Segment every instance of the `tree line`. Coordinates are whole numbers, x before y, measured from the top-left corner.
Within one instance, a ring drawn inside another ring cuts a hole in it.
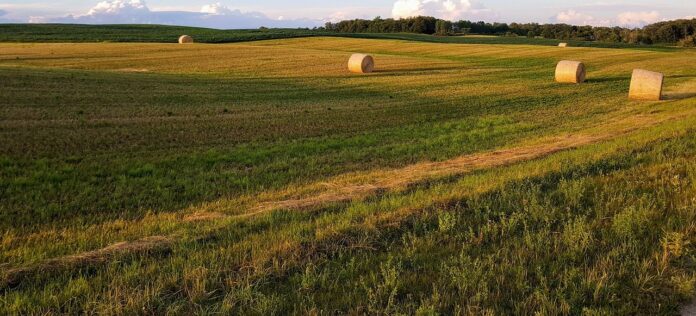
[[[540,37],[549,39],[599,41],[605,42],[643,44],[653,44],[657,43],[670,44],[677,44],[681,46],[692,47],[696,46],[696,19],[684,19],[654,23],[641,28],[607,27],[579,26],[564,24],[512,23],[499,23],[475,22],[463,20],[455,22],[448,21],[426,16],[397,19],[383,19],[379,17],[372,20],[356,19],[334,23],[328,22],[322,29],[335,32],[346,33],[405,33],[431,34],[441,36],[475,34],[513,36]]]

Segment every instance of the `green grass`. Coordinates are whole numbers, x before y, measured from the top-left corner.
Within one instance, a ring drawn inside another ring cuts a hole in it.
[[[133,83],[134,75],[97,77],[85,72],[73,72],[67,77],[52,72],[11,70],[2,71],[9,88],[28,87],[27,93],[33,93],[39,76],[49,82],[60,82],[61,89],[51,89],[34,100],[20,92],[11,92],[16,98],[12,103],[23,109],[31,108],[20,103],[24,100],[43,105],[36,109],[56,118],[65,117],[69,122],[18,135],[16,128],[8,128],[3,136],[2,186],[2,226],[70,223],[76,217],[138,216],[144,210],[174,210],[201,201],[284,186],[291,182],[308,181],[359,169],[402,165],[424,159],[445,159],[456,155],[490,148],[517,139],[540,127],[514,121],[502,113],[503,109],[476,109],[474,99],[470,110],[455,104],[434,107],[431,102],[412,102],[405,96],[389,96],[346,89],[327,93],[271,81],[185,79],[169,76],[148,76],[147,81],[156,82],[154,89],[140,90],[130,95],[109,94],[104,91],[118,91]],[[152,121],[146,129],[138,123],[90,122],[89,117],[135,110]],[[294,100],[307,103],[302,112],[276,104]],[[271,85],[282,90],[275,95],[257,92]],[[188,90],[206,91],[207,98],[193,97]],[[361,105],[362,113],[355,110],[365,97],[371,97],[374,103]],[[409,112],[389,107],[390,102],[409,107]],[[96,92],[90,96],[71,94],[75,90]],[[261,118],[251,109],[264,112]],[[127,104],[135,100],[143,105]],[[232,111],[251,113],[235,115]],[[184,85],[186,90],[176,91]],[[89,104],[99,104],[100,109]]]
[[[438,43],[481,44],[557,46],[561,41],[577,47],[625,48],[637,48],[647,50],[674,50],[675,48],[658,45],[640,45],[621,43],[612,43],[572,40],[564,40],[518,37],[494,36],[438,36],[408,33],[337,33],[328,31],[301,29],[269,29],[225,30],[191,27],[160,25],[90,25],[68,24],[0,24],[0,42],[138,42],[175,43],[180,35],[184,34],[191,35],[196,42],[207,43],[227,43],[289,38],[323,36],[375,39],[391,39]]]
[[[609,49],[437,43],[317,37],[217,45],[124,44],[0,44],[0,98],[7,104],[0,108],[0,281],[10,269],[34,266],[52,258],[68,256],[150,236],[169,236],[174,242],[170,249],[119,254],[102,263],[46,267],[10,286],[0,283],[0,314],[62,314],[87,313],[138,314],[276,314],[305,313],[436,314],[672,314],[695,293],[696,148],[693,88],[696,84],[691,51],[646,51]],[[256,213],[255,205],[329,192],[332,187],[375,182],[386,173],[407,178],[429,161],[448,161],[467,155],[494,163],[509,150],[553,144],[558,139],[590,140],[501,165],[482,165],[447,174],[435,174],[352,201],[333,200],[306,208],[279,207]],[[630,70],[638,66],[666,72],[665,102],[626,101]],[[553,82],[553,68],[559,59],[584,60],[590,72],[584,85],[560,85]],[[355,76],[344,69],[348,54],[358,51],[375,54],[379,72]],[[197,213],[219,215],[198,221],[186,220]]]
[[[222,43],[313,36],[317,33],[309,30],[291,29],[245,30],[224,30],[190,27],[154,25],[87,25],[65,24],[0,24],[0,42],[149,42],[174,43],[178,41],[178,37],[185,34],[192,36],[197,42],[214,43]]]
[[[311,181],[356,170],[401,166],[426,159],[439,160],[493,148],[525,138],[547,134],[567,122],[568,115],[582,121],[620,108],[626,81],[590,83],[582,89],[594,93],[585,97],[588,108],[577,111],[574,100],[554,93],[529,95],[488,93],[425,97],[419,96],[422,88],[444,94],[460,85],[484,88],[480,78],[457,77],[469,67],[527,69],[510,78],[506,72],[492,71],[484,78],[504,85],[525,79],[540,89],[568,93],[570,89],[549,82],[547,69],[553,67],[553,58],[511,58],[507,59],[443,56],[444,61],[457,65],[438,71],[450,82],[429,86],[418,82],[427,72],[392,74],[419,85],[411,90],[398,86],[375,89],[356,82],[359,78],[314,78],[291,80],[280,78],[239,78],[222,75],[93,72],[82,70],[5,68],[0,75],[6,87],[0,94],[10,104],[0,115],[8,121],[0,135],[2,162],[0,226],[70,225],[77,217],[87,221],[137,217],[145,211],[171,211],[193,204]],[[372,77],[376,80],[390,82],[386,74]],[[380,53],[401,56],[390,48]]]
[[[508,45],[527,45],[556,46],[562,42],[567,43],[572,47],[622,48],[629,48],[645,50],[662,51],[666,51],[675,50],[676,48],[660,44],[654,45],[643,45],[623,43],[598,42],[594,41],[570,40],[565,40],[538,38],[529,38],[521,36],[435,36],[423,34],[399,33],[355,33],[345,34],[337,33],[330,36],[355,38],[376,39],[390,39],[436,43],[475,44]]]
[[[229,220],[214,224],[191,225],[184,229],[190,237],[176,245],[170,254],[127,257],[108,265],[50,275],[40,275],[5,294],[5,312],[52,312],[179,313],[246,313],[279,314],[335,311],[359,313],[526,313],[579,314],[584,313],[637,314],[675,314],[679,303],[693,295],[695,280],[693,276],[694,204],[696,171],[692,162],[696,156],[691,119],[681,124],[646,131],[629,138],[558,154],[541,160],[496,169],[388,195],[375,200],[319,209],[313,212],[278,211],[250,220]],[[159,222],[153,232],[172,229]],[[479,194],[471,191],[484,186]]]

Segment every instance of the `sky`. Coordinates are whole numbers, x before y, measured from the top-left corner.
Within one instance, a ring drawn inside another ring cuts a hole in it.
[[[346,19],[361,18],[371,19],[377,16],[394,18],[423,15],[452,20],[464,19],[474,21],[509,22],[565,23],[579,25],[638,27],[659,21],[682,18],[694,18],[696,14],[696,0],[352,0],[336,1],[314,0],[95,0],[0,0],[0,23],[75,23],[98,24],[131,23],[184,25],[227,29],[269,27],[312,27]]]

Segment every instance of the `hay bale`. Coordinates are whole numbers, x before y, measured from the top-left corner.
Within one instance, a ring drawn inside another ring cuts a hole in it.
[[[184,35],[180,36],[178,41],[180,45],[181,44],[189,44],[194,43],[194,41],[192,37],[187,35]]]
[[[582,62],[574,61],[562,61],[558,63],[556,68],[555,77],[556,81],[560,83],[581,83],[585,81],[586,75],[585,67]]]
[[[664,77],[664,74],[640,69],[635,69],[633,72],[630,86],[629,97],[631,99],[637,100],[658,101],[662,99],[662,93]]]
[[[563,48],[568,47],[568,44],[566,43],[560,43],[559,42],[558,47],[562,47]]]
[[[373,57],[369,55],[363,54],[353,54],[350,58],[348,64],[348,68],[350,72],[357,73],[369,73],[373,72],[375,65]]]

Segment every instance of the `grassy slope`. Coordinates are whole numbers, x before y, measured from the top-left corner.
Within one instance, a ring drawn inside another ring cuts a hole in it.
[[[677,114],[695,107],[689,96],[696,74],[688,68],[692,53],[498,46],[419,44],[391,41],[315,38],[228,45],[90,44],[0,44],[3,89],[0,97],[10,105],[0,109],[2,254],[0,261],[14,267],[151,235],[179,235],[170,255],[131,256],[105,266],[38,277],[4,293],[1,307],[8,311],[74,311],[80,309],[136,311],[282,311],[306,309],[405,312],[431,308],[443,312],[464,308],[468,311],[531,312],[566,306],[576,313],[583,306],[599,311],[673,311],[679,299],[693,294],[690,245],[694,187],[693,120],[674,122],[612,142],[558,154],[545,159],[426,183],[376,199],[301,212],[280,210],[249,219],[229,218],[211,222],[181,222],[181,216],[208,209],[231,214],[257,193],[318,182],[345,172],[397,167],[423,160],[437,160],[514,145],[525,140],[601,126],[603,121],[633,115]],[[629,70],[638,65],[667,73],[667,95],[674,99],[659,105],[625,101]],[[563,86],[552,83],[552,66],[561,58],[586,60],[591,72],[587,85]],[[347,75],[344,63],[350,51],[375,52],[381,72],[366,76]]]
[[[212,222],[174,224],[176,217],[151,217],[133,223],[119,222],[95,228],[103,239],[120,239],[149,234],[175,234],[185,236],[169,253],[122,257],[110,265],[38,275],[5,294],[3,309],[10,311],[85,311],[121,313],[212,313],[216,312],[271,313],[330,311],[334,310],[377,313],[414,312],[578,313],[582,312],[668,314],[676,312],[677,303],[693,295],[694,202],[696,171],[692,162],[694,158],[693,118],[681,123],[647,130],[628,138],[555,155],[545,159],[487,171],[442,182],[428,183],[375,200],[319,209],[312,212],[278,211],[250,219],[222,219]],[[26,238],[5,236],[5,244],[14,244],[29,251],[48,246],[38,238],[76,238],[69,247],[93,243],[95,230],[45,232]]]
[[[167,211],[210,200],[310,181],[354,170],[398,166],[426,159],[443,159],[500,146],[522,138],[549,134],[575,124],[590,123],[624,108],[629,69],[640,63],[654,69],[664,68],[673,83],[684,81],[680,76],[692,76],[687,66],[689,54],[576,49],[565,51],[554,48],[518,49],[508,46],[441,46],[387,41],[375,42],[345,39],[314,38],[229,45],[196,45],[185,47],[157,44],[3,44],[2,78],[7,88],[0,92],[9,105],[0,110],[3,198],[0,204],[0,223],[3,227],[70,223],[76,218],[94,219],[139,216],[144,210]],[[553,84],[553,65],[561,58],[586,59],[592,72],[589,83],[578,88]],[[369,76],[356,76],[345,73],[345,60],[350,51],[376,52],[382,71]]]
[[[197,42],[217,43],[261,40],[279,38],[286,38],[312,36],[316,32],[293,29],[245,30],[225,30],[191,27],[155,25],[85,25],[63,24],[0,24],[0,42],[162,42],[175,43],[181,35],[185,34],[193,36]]]
[[[63,24],[0,24],[0,42],[146,42],[175,43],[180,35],[185,34],[193,36],[197,42],[208,43],[226,43],[301,37],[328,36],[355,38],[382,39],[392,39],[439,43],[531,45],[556,46],[561,42],[569,42],[572,46],[587,47],[620,48],[637,48],[651,50],[669,50],[673,49],[661,45],[641,46],[619,43],[609,43],[569,40],[541,39],[537,38],[488,36],[454,36],[440,37],[422,34],[400,33],[377,34],[369,33],[337,33],[322,31],[297,29],[237,30],[224,30],[189,27],[158,25],[85,25]]]

